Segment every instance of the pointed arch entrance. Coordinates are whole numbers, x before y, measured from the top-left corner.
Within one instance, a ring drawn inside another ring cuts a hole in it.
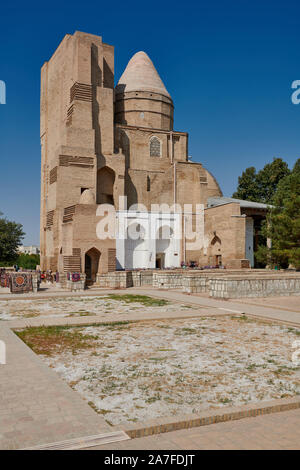
[[[85,253],[85,270],[86,278],[87,282],[95,282],[99,267],[99,263],[101,254],[100,251],[93,247]]]
[[[209,261],[211,265],[215,265],[219,266],[222,265],[222,244],[221,239],[217,236],[215,232],[214,231],[214,236],[212,240],[211,241],[209,249]]]

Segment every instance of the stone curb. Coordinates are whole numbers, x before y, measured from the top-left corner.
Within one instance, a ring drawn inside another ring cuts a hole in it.
[[[138,316],[134,314],[130,315],[120,314],[120,317],[108,318],[103,319],[98,316],[78,317],[40,318],[42,319],[34,318],[31,321],[27,319],[13,320],[9,320],[3,321],[10,329],[14,330],[32,327],[69,326],[78,326],[83,327],[92,325],[111,324],[123,322],[130,322],[134,323],[173,320],[193,319],[226,316],[230,316],[230,313],[224,312],[219,312],[212,309],[203,309],[203,312],[196,313],[188,312],[176,311],[169,314],[165,313],[155,316],[148,315],[143,317]]]
[[[300,398],[292,399],[280,399],[267,402],[263,405],[247,405],[240,407],[227,408],[226,411],[216,414],[216,412],[210,413],[206,411],[199,414],[193,414],[178,416],[176,422],[172,417],[158,419],[140,423],[121,425],[114,427],[119,430],[121,429],[131,438],[137,438],[179,430],[186,429],[214,424],[222,422],[237,420],[268,414],[292,410],[300,409]]]

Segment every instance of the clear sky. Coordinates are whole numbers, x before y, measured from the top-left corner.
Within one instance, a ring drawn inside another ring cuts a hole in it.
[[[40,69],[44,61],[48,60],[66,33],[72,33],[76,30],[102,35],[103,41],[115,46],[115,77],[117,81],[132,55],[139,50],[146,51],[154,63],[175,104],[175,130],[189,132],[189,153],[194,161],[199,161],[213,173],[221,185],[224,195],[231,196],[236,187],[238,177],[247,166],[262,167],[274,157],[283,157],[291,167],[300,154],[299,137],[300,107],[291,103],[291,82],[300,78],[300,2],[287,0],[185,1],[156,0],[150,1],[62,1],[53,0],[49,2],[2,2],[0,9],[0,79],[7,83],[7,105],[0,105],[0,209],[8,218],[22,223],[26,233],[25,244],[39,244],[40,164],[39,111]]]

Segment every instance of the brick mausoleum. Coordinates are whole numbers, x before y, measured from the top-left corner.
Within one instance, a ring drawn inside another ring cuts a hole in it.
[[[179,267],[181,263],[193,261],[202,265],[222,264],[236,269],[253,265],[253,254],[260,224],[266,213],[266,205],[223,197],[220,187],[211,173],[199,163],[188,161],[188,133],[173,130],[174,103],[146,52],[138,52],[130,60],[116,87],[114,85],[114,46],[103,43],[101,37],[76,31],[73,35],[66,35],[50,60],[43,65],[41,77],[41,268],[60,272],[75,271],[85,272],[88,280],[95,281],[97,274],[122,269]],[[115,207],[117,220],[122,220],[124,234],[131,223],[142,235],[138,240],[108,239],[99,239],[95,230],[102,216],[97,215],[97,206],[108,203]],[[185,235],[185,218],[177,212],[168,218],[163,212],[151,211],[151,204],[185,205],[191,203],[193,224],[197,213],[203,222],[197,235],[199,242],[196,248],[187,241]],[[143,204],[144,210],[139,213],[125,211],[134,204]],[[145,236],[150,227],[158,235],[153,239]],[[182,231],[181,240],[174,238],[174,230],[179,227]],[[127,196],[127,207],[120,207],[120,196]],[[164,234],[165,226],[169,227],[169,237]]]

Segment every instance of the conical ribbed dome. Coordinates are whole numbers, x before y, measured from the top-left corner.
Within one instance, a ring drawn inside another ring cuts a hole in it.
[[[121,93],[135,91],[145,91],[159,93],[168,97],[171,98],[148,55],[145,52],[141,51],[135,54],[131,59],[121,77],[116,88],[116,94]]]

